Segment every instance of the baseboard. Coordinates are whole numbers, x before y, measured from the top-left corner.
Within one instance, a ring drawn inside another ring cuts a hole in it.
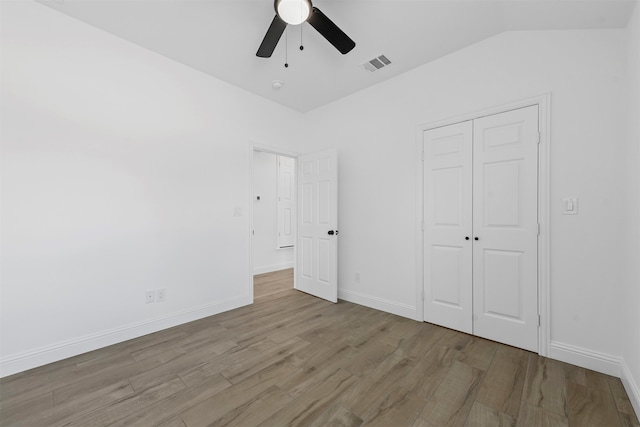
[[[548,352],[548,357],[588,369],[616,377],[620,377],[621,359],[618,357],[562,343],[552,341],[549,345]]]
[[[71,357],[155,332],[251,304],[251,296],[243,296],[216,303],[201,306],[140,322],[58,343],[7,357],[0,360],[0,378]]]
[[[338,298],[350,302],[368,307],[414,320],[416,319],[416,307],[385,299],[374,297],[357,292],[338,289]]]
[[[253,267],[253,273],[254,275],[267,273],[291,268],[295,267],[293,261],[289,261],[291,262],[287,262],[258,267]]]
[[[621,373],[620,377],[626,391],[634,409],[636,414],[636,418],[640,419],[640,384],[638,384],[632,375],[627,365],[623,358],[621,365]]]

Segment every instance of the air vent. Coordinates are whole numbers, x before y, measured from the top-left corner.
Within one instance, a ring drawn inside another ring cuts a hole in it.
[[[376,71],[382,68],[391,64],[391,62],[385,55],[381,55],[375,58],[374,58],[369,61],[361,65],[366,70],[372,72]]]

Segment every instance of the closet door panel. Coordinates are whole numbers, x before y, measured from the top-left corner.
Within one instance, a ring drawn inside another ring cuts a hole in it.
[[[538,134],[538,106],[532,106],[474,120],[473,175],[473,229],[474,239],[473,258],[473,334],[537,352],[538,348],[537,240],[538,232],[537,206]]]
[[[426,321],[468,333],[472,333],[472,247],[470,238],[472,222],[471,211],[472,173],[471,169],[472,129],[472,122],[468,121],[461,123],[439,128],[424,132],[424,151],[425,155],[424,178],[424,226],[425,230],[424,263],[424,316]]]

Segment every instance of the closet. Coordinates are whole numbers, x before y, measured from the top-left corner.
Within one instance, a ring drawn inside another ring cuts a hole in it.
[[[540,139],[538,114],[538,106],[534,105],[425,131],[423,136],[424,164],[424,315],[425,321],[537,352],[539,319],[538,314],[538,148]]]

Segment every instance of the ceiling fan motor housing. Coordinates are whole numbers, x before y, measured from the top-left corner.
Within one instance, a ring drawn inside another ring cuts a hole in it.
[[[287,23],[293,25],[299,25],[306,21],[311,14],[313,6],[312,5],[311,0],[274,0],[274,8],[278,16]]]

